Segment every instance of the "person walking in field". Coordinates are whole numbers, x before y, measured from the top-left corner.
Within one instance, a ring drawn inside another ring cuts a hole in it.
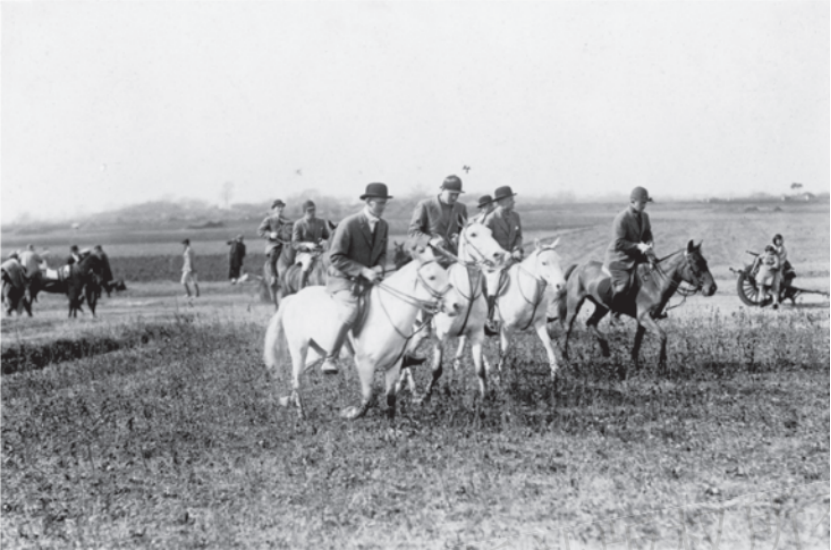
[[[186,298],[191,298],[192,296],[189,284],[193,284],[195,295],[198,298],[200,294],[196,269],[195,264],[195,254],[190,244],[189,239],[185,239],[181,242],[184,246],[182,274],[181,283],[184,287],[186,292]]]
[[[246,254],[246,247],[244,243],[244,235],[240,234],[234,239],[227,241],[227,244],[230,245],[229,256],[229,279],[231,284],[235,284],[238,282],[243,265],[244,258]]]
[[[415,207],[408,230],[408,236],[413,239],[423,239],[428,241],[432,246],[442,248],[456,255],[458,246],[458,237],[468,218],[467,207],[458,201],[460,194],[465,192],[462,189],[462,181],[458,176],[450,175],[445,178],[440,188],[440,192],[437,196],[420,201]]]
[[[494,321],[495,302],[507,273],[508,268],[515,263],[521,261],[524,256],[523,241],[520,216],[514,211],[515,203],[514,196],[516,195],[509,186],[501,186],[495,190],[494,195],[495,208],[484,217],[483,224],[492,231],[492,235],[502,249],[506,251],[509,259],[496,276],[487,276],[486,281],[486,289],[488,308],[488,320],[486,324],[486,329],[489,335],[495,335],[498,331]]]
[[[652,249],[653,243],[653,236],[649,217],[645,210],[647,203],[653,200],[646,189],[640,186],[634,188],[630,194],[630,204],[615,217],[612,228],[612,239],[605,254],[604,267],[610,274],[609,290],[605,293],[612,311],[619,311],[627,297],[631,278],[638,264],[646,262],[652,263],[655,259]],[[655,317],[663,317],[662,313]]]
[[[325,221],[316,217],[316,208],[315,204],[312,200],[308,200],[303,203],[303,207],[304,216],[293,224],[291,244],[293,249],[299,252],[305,252],[316,253],[322,251],[322,243],[330,238],[330,232]],[[313,266],[312,262],[308,262],[303,266],[299,288],[305,287],[309,272]]]
[[[278,275],[277,270],[277,262],[283,249],[283,245],[288,243],[284,242],[281,236],[286,225],[291,226],[291,222],[281,216],[286,204],[280,199],[276,199],[272,204],[272,208],[271,212],[261,223],[258,229],[258,234],[262,237],[266,238],[266,244],[265,253],[268,258],[271,276],[272,280],[268,282],[272,285],[276,284]]]

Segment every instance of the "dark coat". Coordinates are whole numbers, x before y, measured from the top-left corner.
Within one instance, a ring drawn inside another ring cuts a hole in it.
[[[266,255],[270,253],[272,249],[276,248],[281,249],[284,243],[283,240],[289,241],[283,234],[284,228],[287,224],[291,228],[292,222],[281,217],[268,215],[261,223],[258,229],[258,234],[262,237],[266,238],[267,242],[265,250]],[[270,234],[272,232],[277,232],[277,239],[273,239]]]
[[[296,251],[300,242],[312,242],[317,244],[322,240],[328,240],[330,236],[329,228],[324,220],[316,218],[308,221],[304,217],[296,221],[293,226],[292,237],[292,246]]]
[[[653,239],[649,217],[646,212],[642,212],[639,216],[628,207],[615,216],[612,229],[612,240],[606,252],[604,264],[607,269],[625,270],[630,271],[638,263],[647,261],[646,256],[636,248],[639,243],[651,243]]]
[[[347,217],[338,224],[330,249],[330,258],[331,264],[328,272],[327,289],[330,293],[352,288],[353,283],[350,279],[358,278],[364,266],[370,268],[385,264],[388,245],[388,223],[382,219],[377,222],[374,239],[366,215],[363,211]]]
[[[457,202],[451,206],[443,204],[437,196],[432,198],[420,201],[415,208],[408,230],[408,237],[415,239],[430,239],[437,236],[443,237],[450,247],[451,252],[456,253],[454,242],[467,220],[468,216],[466,205]]]
[[[246,247],[244,243],[236,239],[229,242],[230,246],[229,255],[229,260],[231,268],[238,268],[242,267],[244,258],[246,254]]]
[[[512,210],[507,211],[499,207],[487,215],[483,223],[487,227],[492,230],[492,236],[503,249],[511,253],[516,250],[523,251],[522,245],[523,241],[521,225],[519,214]]]

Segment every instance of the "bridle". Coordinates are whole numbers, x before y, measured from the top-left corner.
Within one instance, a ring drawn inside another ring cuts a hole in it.
[[[425,312],[429,315],[434,315],[442,310],[441,303],[444,296],[452,286],[448,283],[444,288],[437,290],[428,284],[421,272],[421,269],[432,263],[439,263],[435,260],[428,260],[420,265],[417,269],[417,277],[414,284],[415,291],[420,283],[434,299],[430,300],[424,300],[407,293],[394,288],[381,281],[374,284],[380,289],[385,291],[394,297]],[[384,304],[383,300],[378,299],[381,307],[396,332],[403,338],[407,340],[411,339],[414,335],[425,327],[427,323],[416,329],[408,336],[403,333],[395,324]]]
[[[682,248],[657,260],[652,266],[655,271],[668,282],[670,286],[674,287],[676,293],[682,296],[682,300],[676,305],[668,307],[664,311],[668,311],[682,305],[686,299],[702,291],[704,284],[700,275],[693,267],[690,262],[689,254],[685,248]],[[673,281],[660,265],[664,261],[680,253],[684,253],[684,265],[682,268],[696,281],[695,285],[690,288],[682,287],[682,283],[692,284],[683,279],[679,282]]]

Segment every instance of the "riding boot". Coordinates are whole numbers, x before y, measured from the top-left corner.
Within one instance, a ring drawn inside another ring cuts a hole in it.
[[[309,273],[308,272],[308,271],[301,270],[300,280],[299,285],[298,291],[303,289],[306,286]]]
[[[349,324],[343,324],[339,329],[332,347],[321,368],[324,374],[338,374],[337,359],[341,348],[351,327]]]

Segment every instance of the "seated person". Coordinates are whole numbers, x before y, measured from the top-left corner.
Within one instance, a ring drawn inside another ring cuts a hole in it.
[[[766,245],[764,253],[758,256],[755,261],[752,269],[755,274],[755,279],[762,292],[762,298],[766,300],[767,298],[772,296],[774,303],[774,309],[778,308],[779,302],[779,297],[778,292],[771,293],[771,289],[773,288],[780,269],[780,260],[773,245]]]

